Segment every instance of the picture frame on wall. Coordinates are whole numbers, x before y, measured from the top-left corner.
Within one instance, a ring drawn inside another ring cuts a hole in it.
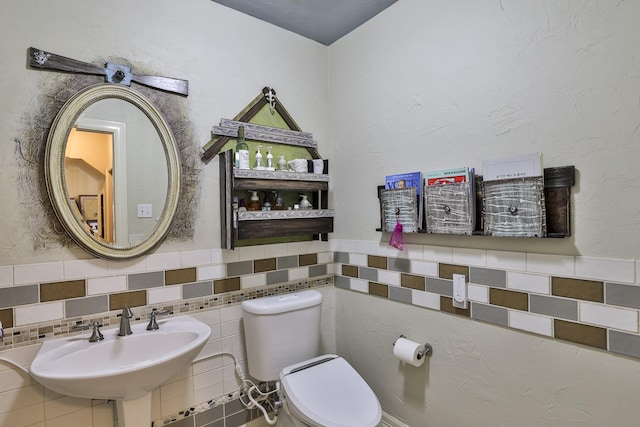
[[[79,198],[80,205],[80,209],[82,217],[85,221],[94,220],[98,220],[100,211],[100,203],[99,199],[97,195],[80,195]]]
[[[92,234],[103,237],[102,215],[102,204],[101,197],[97,195],[79,195],[78,199],[80,207],[80,212],[82,219],[87,225]]]

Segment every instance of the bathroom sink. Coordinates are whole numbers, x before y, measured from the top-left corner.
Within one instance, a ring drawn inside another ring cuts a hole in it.
[[[146,322],[132,325],[132,335],[121,337],[117,336],[118,328],[103,330],[104,340],[90,344],[87,336],[73,336],[44,342],[30,367],[30,373],[40,384],[56,392],[74,397],[126,401],[138,399],[150,393],[186,367],[193,361],[207,341],[211,332],[209,326],[189,316],[182,316],[158,321],[160,328],[154,331],[146,331]]]

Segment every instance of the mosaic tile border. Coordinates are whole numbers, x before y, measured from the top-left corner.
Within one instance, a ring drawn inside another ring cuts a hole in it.
[[[0,267],[0,320],[5,328],[22,327],[47,322],[120,310],[125,306],[136,307],[157,303],[208,297],[225,293],[329,275],[333,273],[332,253],[316,246],[320,252],[302,250],[298,253],[290,255],[294,248],[270,248],[271,257],[267,257],[266,249],[247,249],[241,254],[224,254],[213,250],[158,255],[132,264],[110,264],[102,260],[82,260]]]
[[[146,322],[152,310],[168,310],[172,313],[167,317],[196,313],[219,307],[238,304],[245,300],[294,292],[302,290],[334,285],[334,275],[327,275],[312,278],[273,285],[268,285],[244,290],[232,291],[210,296],[135,307],[132,324]],[[121,310],[75,317],[29,325],[22,327],[4,328],[5,337],[0,338],[0,351],[37,344],[49,339],[67,336],[87,334],[85,330],[75,331],[74,326],[87,323],[92,320],[97,320],[103,328],[119,325]]]
[[[237,427],[255,419],[264,417],[262,412],[256,408],[252,409],[247,409],[241,401],[243,394],[241,390],[233,392],[183,410],[169,416],[163,417],[152,422],[151,427],[163,427],[167,426],[178,427],[199,427],[203,426],[222,427]],[[261,383],[260,386],[263,391],[267,391],[275,389],[273,383]]]
[[[249,410],[244,407],[240,401],[241,392],[238,390],[234,392],[185,409],[167,417],[163,417],[151,422],[151,427],[162,427],[170,425],[176,427],[191,426],[216,425],[209,423],[222,422],[229,427],[233,427],[255,419],[263,415],[256,410]],[[236,424],[232,422],[228,422],[227,418],[235,417],[241,419],[241,424]]]

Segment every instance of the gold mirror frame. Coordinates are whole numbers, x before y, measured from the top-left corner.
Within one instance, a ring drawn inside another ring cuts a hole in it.
[[[54,121],[48,136],[45,155],[45,177],[48,193],[55,212],[67,232],[78,244],[92,254],[102,258],[118,260],[125,260],[143,255],[158,245],[166,236],[177,209],[179,199],[181,176],[180,154],[175,140],[168,124],[154,105],[140,94],[126,86],[106,83],[87,87],[76,94],[64,104]],[[114,245],[103,242],[93,237],[72,210],[65,182],[64,160],[68,137],[79,116],[90,106],[100,100],[114,98],[126,101],[138,107],[150,120],[157,131],[165,152],[168,171],[168,181],[167,196],[163,211],[156,225],[143,241],[131,245]]]

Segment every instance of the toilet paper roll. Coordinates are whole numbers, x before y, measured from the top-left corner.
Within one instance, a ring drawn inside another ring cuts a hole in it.
[[[402,361],[410,364],[417,367],[421,366],[424,363],[425,357],[418,358],[418,354],[424,349],[424,345],[402,337],[398,338],[394,345],[393,352],[394,356]]]

